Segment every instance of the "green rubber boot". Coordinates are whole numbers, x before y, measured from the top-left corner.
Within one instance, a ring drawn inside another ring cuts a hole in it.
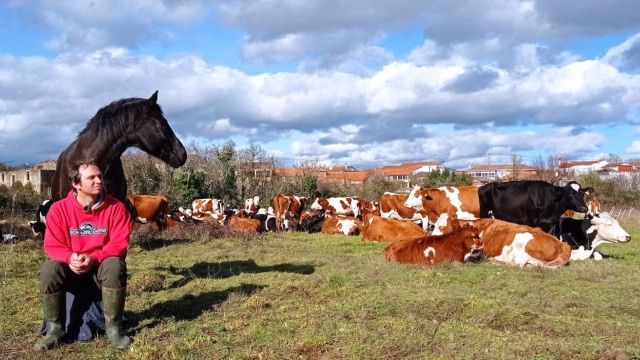
[[[46,351],[56,346],[61,340],[65,333],[65,317],[66,313],[65,304],[66,296],[65,292],[59,292],[54,294],[42,294],[42,304],[45,318],[48,321],[47,332],[46,336],[35,344],[34,349],[38,351]]]
[[[133,340],[125,334],[122,328],[122,320],[124,312],[124,308],[126,295],[126,288],[116,289],[108,289],[102,288],[102,296],[104,311],[106,326],[106,334],[111,344],[114,348],[121,349],[128,347]]]

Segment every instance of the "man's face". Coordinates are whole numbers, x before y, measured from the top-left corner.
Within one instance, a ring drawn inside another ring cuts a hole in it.
[[[93,195],[97,196],[102,192],[103,186],[103,177],[101,172],[99,168],[93,165],[88,165],[86,166],[81,166],[79,170],[81,177],[80,183],[73,183],[73,187],[75,188],[77,192],[83,193],[87,195]]]

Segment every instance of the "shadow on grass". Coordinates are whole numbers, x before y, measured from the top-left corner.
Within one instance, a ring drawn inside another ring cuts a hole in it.
[[[161,267],[155,268],[155,270],[168,271],[176,275],[184,276],[183,278],[175,281],[166,287],[169,288],[176,288],[181,287],[198,278],[207,278],[222,279],[227,278],[245,273],[254,273],[273,272],[271,271],[294,273],[305,275],[312,274],[315,270],[314,266],[305,264],[303,265],[290,264],[286,263],[270,266],[259,266],[253,259],[247,260],[240,260],[215,263],[203,262],[197,263],[189,268]]]
[[[232,294],[237,294],[243,296],[249,296],[257,291],[267,287],[263,285],[249,284],[243,284],[237,287],[233,287],[222,291],[206,292],[196,296],[191,294],[187,294],[178,299],[168,301],[154,305],[148,309],[141,312],[133,313],[127,313],[128,320],[126,326],[135,333],[139,332],[143,328],[152,328],[162,323],[168,319],[174,319],[175,321],[188,320],[192,320],[197,318],[204,313],[212,310],[219,305],[227,301]],[[154,319],[148,324],[146,324],[139,328],[140,323],[148,319]]]
[[[179,238],[175,239],[150,238],[137,239],[137,240],[130,245],[135,246],[147,251],[152,251],[156,249],[165,247],[176,244],[183,244],[191,242],[191,240]]]

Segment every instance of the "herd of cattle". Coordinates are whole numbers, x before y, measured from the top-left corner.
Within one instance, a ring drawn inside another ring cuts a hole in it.
[[[154,223],[160,230],[189,223],[206,223],[227,226],[236,231],[248,234],[266,232],[303,231],[311,233],[362,235],[362,240],[390,243],[384,250],[385,260],[436,266],[445,261],[467,261],[488,258],[499,262],[521,266],[541,266],[554,268],[565,265],[569,260],[582,260],[592,257],[598,260],[603,256],[594,249],[601,243],[630,242],[630,235],[622,229],[617,221],[606,212],[600,212],[597,200],[585,204],[584,195],[593,192],[591,188],[583,189],[576,181],[560,187],[541,181],[518,181],[490,184],[479,187],[471,186],[428,188],[414,186],[408,195],[385,193],[379,201],[368,201],[355,197],[318,198],[309,206],[305,197],[277,194],[273,200],[273,207],[261,208],[259,196],[246,200],[244,209],[230,209],[223,201],[216,199],[195,199],[189,208],[169,213],[168,202],[165,196],[127,195],[134,223]],[[45,202],[38,211],[37,220],[30,222],[35,232],[44,232],[44,219],[51,202]],[[573,212],[586,213],[583,219],[573,219]]]

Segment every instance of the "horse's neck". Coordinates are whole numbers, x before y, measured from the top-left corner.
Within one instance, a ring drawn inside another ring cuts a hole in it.
[[[99,137],[88,136],[84,139],[78,138],[79,143],[85,143],[85,145],[79,145],[84,148],[83,154],[86,158],[90,158],[95,160],[99,168],[103,169],[103,172],[107,170],[113,162],[120,158],[126,149],[136,144],[127,144],[124,134],[121,138],[115,139],[112,141],[94,141]]]

